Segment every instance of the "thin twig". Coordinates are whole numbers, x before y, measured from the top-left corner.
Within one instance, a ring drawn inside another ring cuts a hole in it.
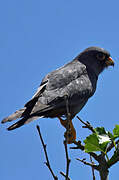
[[[94,167],[92,166],[91,170],[92,169],[93,180],[97,179],[95,178]],[[92,156],[90,154],[90,160],[92,164],[94,165],[94,163],[92,159]]]
[[[111,150],[114,146],[114,144],[113,142],[112,142],[107,149],[107,152],[111,151]],[[118,139],[115,143],[116,145],[117,143],[118,145],[119,141]]]
[[[108,163],[108,168],[109,168],[113,165],[117,163],[119,161],[119,157],[116,157],[114,160],[114,161]]]
[[[87,154],[90,154],[99,164],[100,162],[100,155],[95,154],[97,153],[91,152],[89,153]]]
[[[71,118],[70,120],[71,117],[69,109],[68,96],[65,96],[66,109],[67,113],[67,121],[66,132],[66,136],[64,142],[65,151],[66,157],[66,175],[65,180],[68,180],[69,172],[69,167],[71,160],[69,159],[68,152],[67,144],[68,142],[69,126],[70,122]]]
[[[44,151],[46,159],[46,162],[45,163],[48,168],[50,171],[54,179],[54,180],[58,180],[57,175],[56,177],[52,169],[51,168],[50,163],[48,157],[47,151],[46,148],[46,143],[45,145],[40,131],[40,127],[37,125],[36,127],[38,131],[40,138]]]
[[[65,176],[64,172],[61,171],[60,174],[66,178],[66,174]],[[72,180],[69,178],[68,176],[68,180]]]
[[[70,149],[80,149],[80,150],[84,151],[84,145],[81,144],[81,141],[74,141],[73,143],[77,146],[73,147],[70,147]]]
[[[64,179],[68,180],[69,171],[69,167],[71,160],[69,159],[68,152],[67,144],[66,140],[64,140],[64,144],[66,157],[66,164],[67,162],[66,169],[66,178]]]
[[[80,161],[81,162],[86,165],[90,166],[97,170],[98,170],[98,166],[94,164],[90,163],[86,161],[85,160],[85,159],[76,158],[76,160]]]
[[[79,150],[84,151],[85,148],[84,145],[81,144],[81,141],[75,141],[74,144],[78,146],[74,147],[70,147],[70,149],[81,149]],[[93,152],[89,152],[88,154],[92,156],[96,161],[100,162],[100,156]]]
[[[94,133],[95,133],[95,130],[94,129],[88,121],[86,122],[85,122],[80,118],[77,116],[77,117],[80,121],[80,122],[84,124],[86,126],[81,126],[84,128],[88,128],[90,130]]]
[[[108,168],[109,168],[113,165],[119,161],[119,150],[116,150],[110,159],[107,163],[108,164]]]

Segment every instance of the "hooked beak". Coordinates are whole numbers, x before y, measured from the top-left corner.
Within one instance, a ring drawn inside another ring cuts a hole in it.
[[[114,62],[112,58],[110,57],[105,61],[107,62],[105,62],[107,67],[110,66],[114,66]]]

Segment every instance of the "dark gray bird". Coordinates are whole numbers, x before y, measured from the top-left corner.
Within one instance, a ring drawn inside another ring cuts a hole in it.
[[[68,101],[70,113],[72,119],[83,107],[87,102],[89,98],[93,95],[96,89],[97,79],[98,81],[98,75],[107,67],[111,65],[113,66],[115,64],[110,56],[110,53],[102,48],[96,47],[90,47],[86,49],[81,53],[72,61],[60,68],[46,75],[44,79],[42,81],[37,91],[30,101],[25,104],[24,108],[21,109],[16,111],[16,112],[9,116],[3,119],[2,122],[3,123],[12,121],[18,118],[22,118],[19,121],[9,127],[8,130],[12,130],[30,122],[31,121],[37,119],[41,117],[46,118],[48,117],[53,118],[57,117],[60,118],[63,116],[67,116],[65,97],[66,96],[68,97]]]

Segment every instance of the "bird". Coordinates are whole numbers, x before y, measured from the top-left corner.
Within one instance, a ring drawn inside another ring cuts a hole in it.
[[[74,59],[63,66],[47,74],[43,79],[35,94],[33,96],[24,106],[24,107],[18,110],[14,113],[7,117],[0,122],[3,123],[10,122],[17,119],[21,119],[15,123],[8,128],[9,131],[20,127],[23,125],[28,123],[39,118],[58,118],[61,124],[66,128],[67,124],[67,117],[66,96],[67,98],[68,106],[70,114],[70,119],[72,120],[81,110],[85,105],[90,97],[94,95],[96,89],[98,77],[101,72],[109,66],[114,66],[114,62],[109,52],[103,48],[93,46],[85,49],[77,56]],[[70,123],[70,128],[72,136],[69,139],[69,143],[76,139],[76,134],[75,129],[71,120]]]

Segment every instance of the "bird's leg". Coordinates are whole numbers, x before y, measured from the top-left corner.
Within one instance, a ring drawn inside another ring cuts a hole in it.
[[[67,124],[66,122],[66,130],[65,135],[66,143],[68,143],[68,140],[70,132],[70,126],[71,116],[69,108],[69,102],[68,95],[65,95],[64,98],[66,105],[66,118],[67,116],[66,120]]]
[[[72,120],[69,121],[69,125],[68,132],[67,131],[67,119],[65,120],[63,120],[59,115],[58,119],[59,119],[62,126],[66,128],[66,132],[64,133],[65,139],[67,135],[67,140],[68,144],[69,144],[73,143],[76,139],[76,131],[73,125]]]

